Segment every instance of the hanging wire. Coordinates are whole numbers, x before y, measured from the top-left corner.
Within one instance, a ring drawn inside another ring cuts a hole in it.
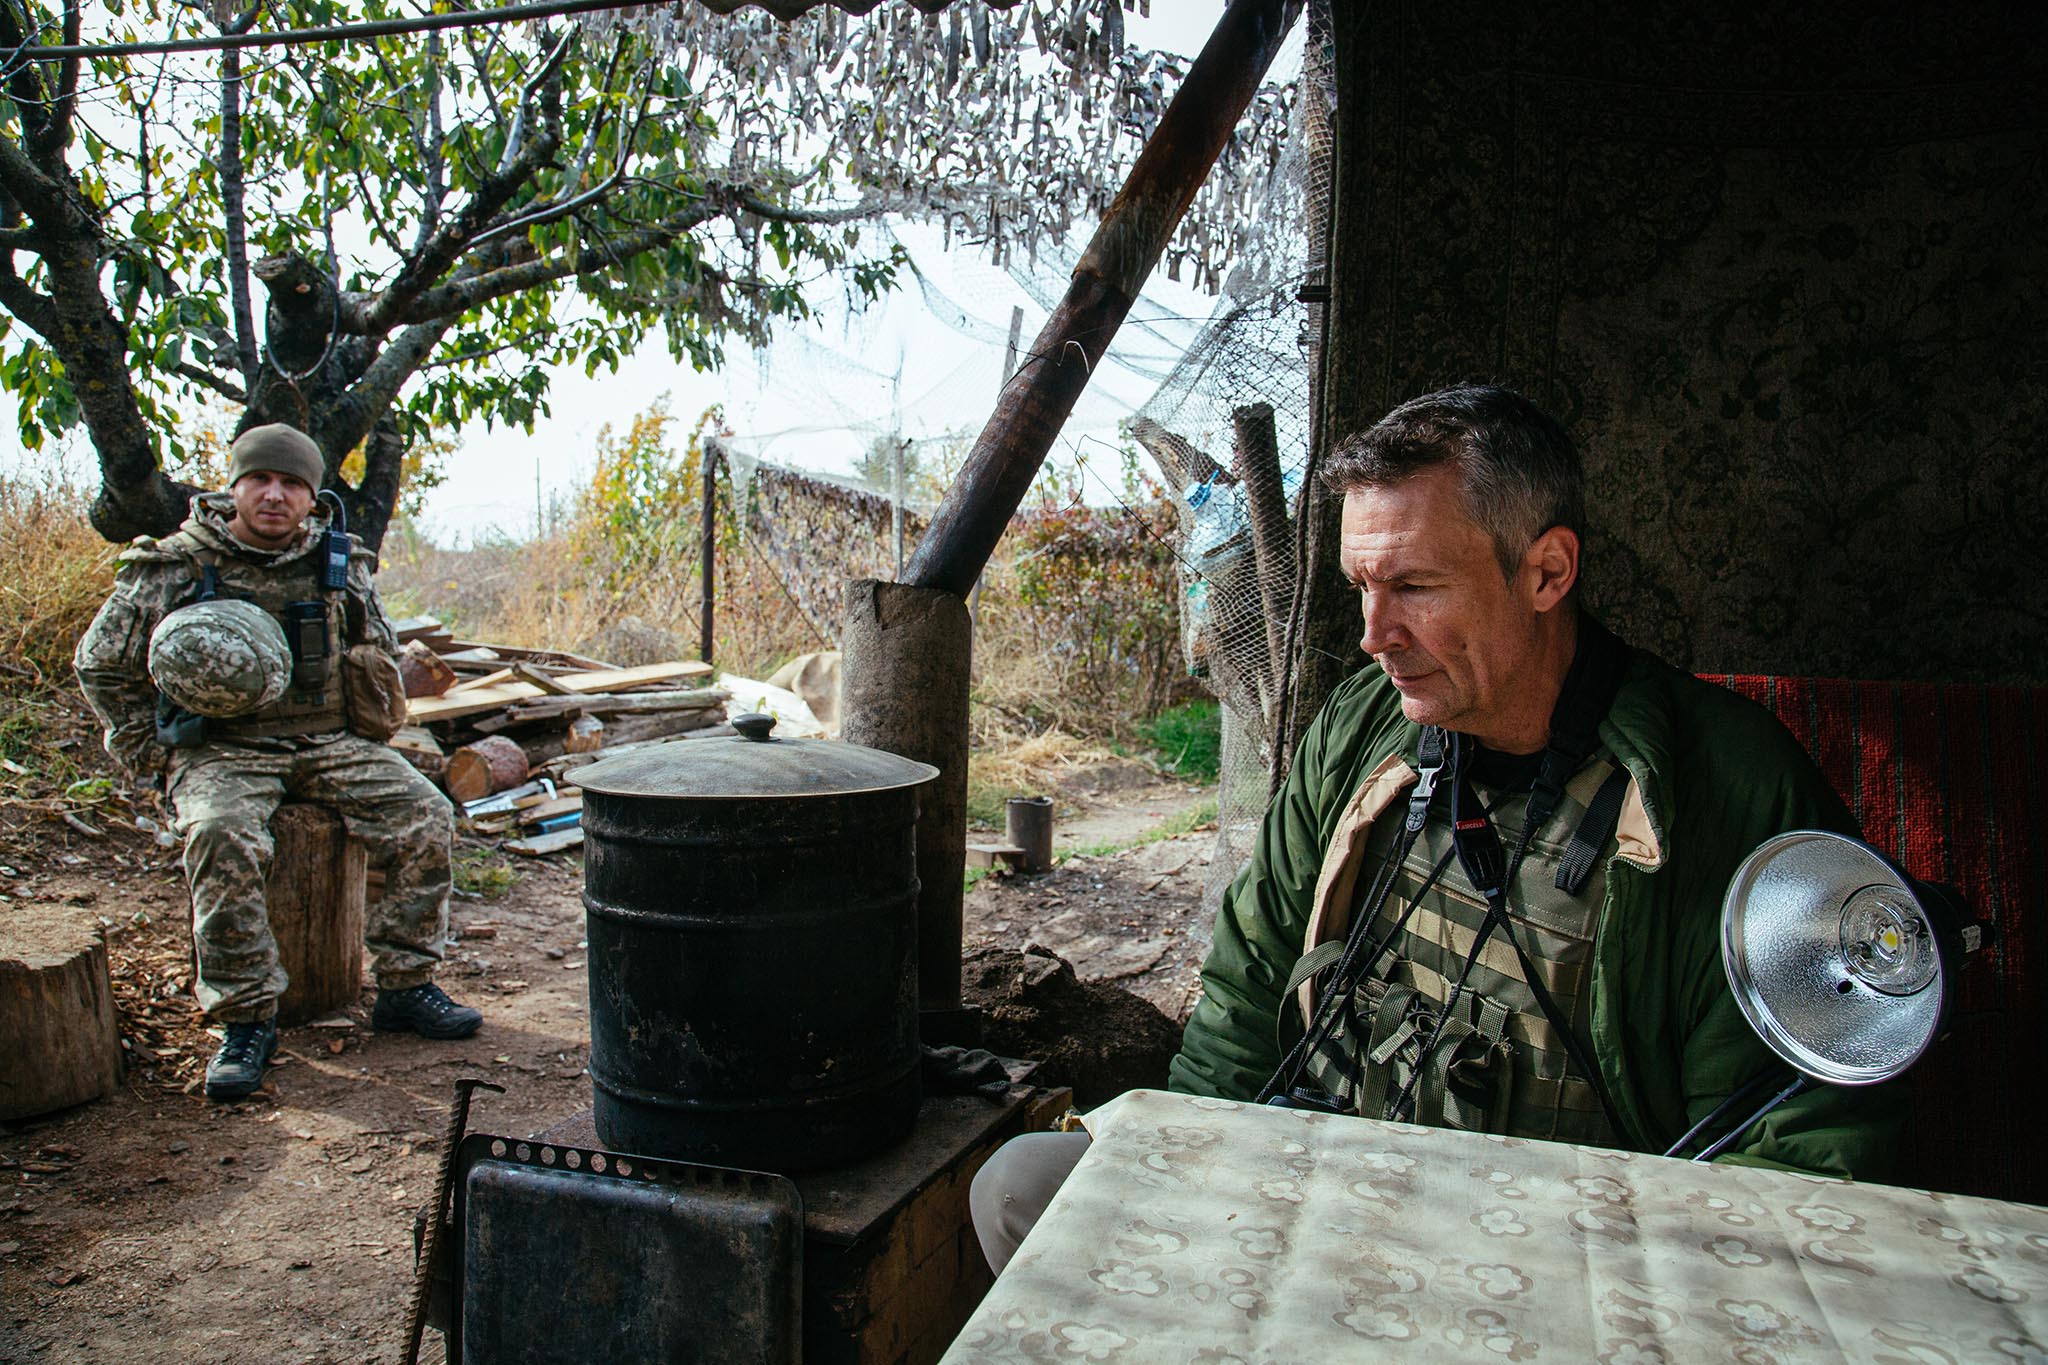
[[[674,0],[547,0],[537,3],[263,33],[228,34],[193,38],[112,43],[26,44],[0,49],[0,63],[88,58],[217,52],[281,46],[299,47],[404,34],[490,26],[596,12],[654,8],[668,5]]]

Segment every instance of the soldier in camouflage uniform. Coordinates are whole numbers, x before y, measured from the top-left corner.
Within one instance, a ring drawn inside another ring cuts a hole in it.
[[[334,807],[385,875],[384,895],[370,910],[366,936],[379,989],[372,1024],[441,1039],[467,1037],[481,1024],[481,1012],[454,1003],[430,980],[444,953],[453,815],[447,799],[385,743],[350,732],[338,667],[344,645],[367,644],[395,654],[397,641],[370,582],[375,555],[348,537],[345,590],[324,589],[331,517],[315,500],[325,463],[311,438],[283,425],[254,428],[233,443],[228,492],[196,496],[186,525],[162,541],[142,536],[121,556],[116,587],[76,648],[75,665],[85,694],[105,728],[106,747],[131,773],[161,777],[185,842],[184,865],[192,895],[200,1004],[228,1033],[207,1074],[207,1093],[215,1099],[238,1099],[257,1089],[275,1042],[276,1000],[287,984],[267,920],[264,891],[273,845],[267,821],[286,797]],[[267,685],[274,644],[193,602],[216,594],[253,603],[301,640],[326,643],[286,654],[291,674],[281,691]],[[233,679],[251,678],[238,708]]]

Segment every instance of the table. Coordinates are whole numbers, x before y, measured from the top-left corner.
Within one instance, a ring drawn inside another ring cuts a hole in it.
[[[1383,1359],[1596,1362],[1879,1360],[1904,1362],[2048,1359],[2048,1211],[2034,1206],[1514,1138],[1500,1138],[1136,1090],[1090,1115],[1094,1144],[947,1354],[945,1361],[1338,1361]]]

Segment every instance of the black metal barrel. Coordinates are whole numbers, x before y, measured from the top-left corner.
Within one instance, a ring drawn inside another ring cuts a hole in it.
[[[919,789],[938,774],[932,767],[855,745],[771,738],[767,717],[741,717],[742,738],[681,741],[601,762],[577,773],[582,786],[594,1118],[600,1140],[615,1150],[783,1173],[845,1164],[888,1146],[910,1130],[920,1100],[917,1013],[915,828]]]

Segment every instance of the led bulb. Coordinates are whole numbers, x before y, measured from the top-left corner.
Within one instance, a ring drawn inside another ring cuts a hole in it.
[[[1930,924],[1914,902],[1898,887],[1871,885],[1857,890],[1844,905],[1840,920],[1840,943],[1851,974],[1858,980],[1887,995],[1908,996],[1922,991],[1935,979],[1939,965]]]

